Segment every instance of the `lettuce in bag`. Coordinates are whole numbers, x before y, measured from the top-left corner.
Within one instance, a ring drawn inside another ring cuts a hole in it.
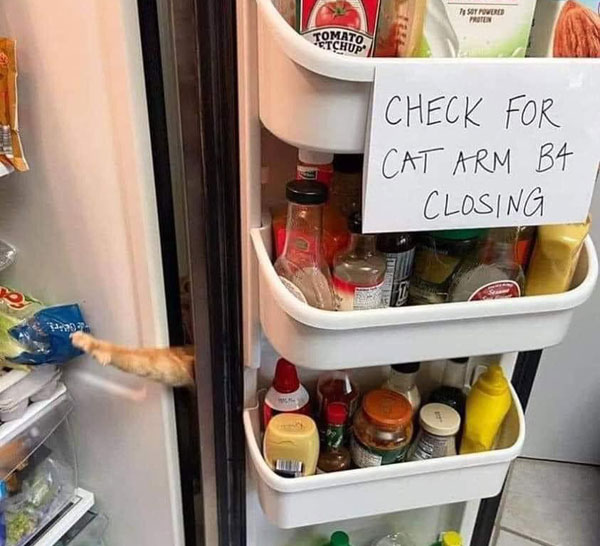
[[[70,335],[77,331],[90,332],[77,303],[47,307],[34,298],[4,286],[0,286],[0,359],[7,363],[32,365],[47,364],[61,364],[83,353],[70,342]]]

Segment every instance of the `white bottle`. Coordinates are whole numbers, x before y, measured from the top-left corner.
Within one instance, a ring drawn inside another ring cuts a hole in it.
[[[399,364],[392,365],[390,375],[386,381],[382,386],[382,388],[394,391],[404,396],[410,403],[412,407],[413,415],[417,415],[421,402],[421,398],[419,390],[416,384],[416,378],[420,368],[420,362],[415,362],[411,363]]]

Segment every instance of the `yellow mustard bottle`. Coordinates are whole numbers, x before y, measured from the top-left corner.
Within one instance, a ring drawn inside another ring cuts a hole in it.
[[[275,416],[269,421],[263,440],[263,454],[266,462],[271,469],[283,477],[295,477],[306,476],[315,474],[319,452],[319,437],[316,424],[310,417],[301,414],[283,413]]]
[[[538,230],[537,240],[527,273],[526,280],[525,295],[545,295],[565,292],[570,288],[583,244],[590,228],[590,217],[583,223],[540,226]]]
[[[460,449],[460,454],[464,454],[487,451],[492,449],[493,444],[502,423],[511,406],[512,402],[508,382],[504,376],[502,369],[498,364],[490,365],[486,372],[480,376],[467,397],[465,415],[463,436]]]

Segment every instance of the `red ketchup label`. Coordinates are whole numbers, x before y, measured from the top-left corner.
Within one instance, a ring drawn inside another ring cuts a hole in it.
[[[505,280],[503,281],[498,281],[489,283],[481,287],[470,296],[469,301],[512,298],[521,296],[521,291],[519,285],[515,281],[509,280]]]
[[[322,48],[339,54],[366,57],[373,55],[374,45],[374,39],[379,11],[379,0],[297,0],[299,15],[298,19],[300,24],[299,33],[312,43]]]
[[[0,286],[0,300],[1,300],[12,309],[20,310],[28,306],[31,302],[27,300],[24,294],[14,291],[6,287]]]

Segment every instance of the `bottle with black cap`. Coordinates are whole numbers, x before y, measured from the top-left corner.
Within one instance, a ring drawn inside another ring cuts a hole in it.
[[[294,181],[288,182],[286,189],[286,197],[288,201],[286,236],[283,252],[275,264],[275,269],[282,282],[297,299],[314,307],[327,310],[336,310],[336,300],[332,285],[330,272],[322,251],[323,207],[328,197],[328,189],[326,185],[315,181]]]
[[[386,267],[386,260],[382,253],[376,250],[376,235],[362,234],[362,221],[359,213],[354,213],[349,216],[348,226],[351,234],[349,247],[335,256],[333,271],[333,285],[338,298],[339,310],[343,311],[362,310],[382,307],[382,290]]]
[[[417,375],[420,369],[420,362],[411,362],[413,363],[396,364],[391,366],[390,374],[382,388],[394,391],[404,396],[410,403],[412,407],[413,415],[417,415],[421,402],[421,397],[416,382]]]
[[[446,361],[442,382],[442,385],[432,392],[429,399],[429,403],[441,403],[450,406],[458,412],[463,423],[465,412],[466,395],[464,391],[466,380],[468,357],[461,358],[453,358]]]

